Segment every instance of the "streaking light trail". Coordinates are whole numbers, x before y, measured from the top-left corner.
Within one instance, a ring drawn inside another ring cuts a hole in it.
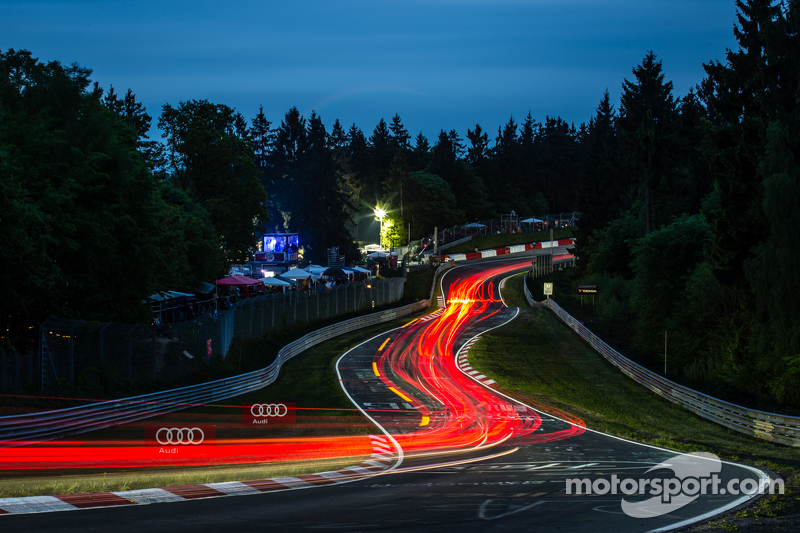
[[[559,412],[554,413],[566,422],[567,429],[547,432],[538,413],[484,386],[461,371],[455,360],[455,348],[470,330],[500,313],[505,306],[495,289],[497,280],[527,264],[526,260],[500,263],[477,270],[459,269],[462,274],[450,287],[447,307],[437,319],[427,321],[415,319],[380,340],[367,372],[419,416],[406,416],[392,428],[393,436],[406,455],[420,457],[460,451],[478,450],[502,445],[512,447],[524,444],[551,442],[582,433],[585,428],[581,420]],[[222,438],[207,446],[182,446],[176,454],[157,446],[148,446],[133,436],[141,422],[123,427],[129,428],[126,439],[105,442],[90,439],[28,444],[2,448],[0,469],[13,470],[140,468],[175,466],[228,465],[363,456],[373,452],[367,435],[276,438],[255,438],[236,430],[235,415],[174,414],[162,424],[190,423],[214,424]],[[369,409],[380,416],[409,415],[409,410]],[[240,407],[216,405],[218,409]]]
[[[464,275],[451,285],[444,313],[434,321],[409,324],[388,344],[384,343],[376,353],[373,363],[382,382],[393,391],[402,390],[421,415],[421,421],[415,429],[393,435],[406,454],[424,454],[484,448],[501,444],[545,442],[558,440],[582,433],[585,427],[582,421],[563,413],[558,414],[570,425],[568,429],[550,433],[538,431],[542,422],[538,413],[506,398],[483,386],[463,373],[456,364],[454,346],[467,329],[498,314],[504,305],[495,291],[495,280],[511,271],[520,269],[522,262],[509,262]]]

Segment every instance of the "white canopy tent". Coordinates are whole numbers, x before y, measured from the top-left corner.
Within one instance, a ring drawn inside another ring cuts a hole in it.
[[[285,287],[287,286],[291,286],[292,284],[288,282],[272,277],[267,277],[259,279],[266,285],[277,286],[281,286]]]
[[[298,268],[293,268],[279,275],[288,279],[306,279],[312,275],[309,272]]]
[[[533,218],[527,218],[529,219],[522,220],[521,223],[543,223],[543,221],[539,219]]]
[[[274,277],[266,277],[260,279],[265,285],[279,287],[285,292],[292,284],[286,281],[278,279]]]
[[[466,228],[479,228],[486,227],[485,225],[475,222],[471,223],[469,223],[464,225],[463,227]]]
[[[325,267],[317,265],[310,265],[307,267],[307,271],[311,273],[312,275],[317,276],[321,275],[329,267]]]

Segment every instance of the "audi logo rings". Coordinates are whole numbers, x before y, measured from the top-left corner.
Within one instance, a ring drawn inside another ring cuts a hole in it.
[[[162,445],[199,445],[204,441],[205,437],[203,430],[197,427],[191,428],[171,428],[161,427],[156,433],[155,438],[158,443]]]
[[[288,407],[284,404],[253,404],[250,409],[251,415],[255,417],[268,417],[266,416],[283,417],[288,413]]]

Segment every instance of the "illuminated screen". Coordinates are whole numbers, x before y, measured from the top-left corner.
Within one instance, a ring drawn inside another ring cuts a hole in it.
[[[299,240],[297,235],[264,235],[264,242],[263,251],[269,253],[292,252],[296,252],[299,246]]]

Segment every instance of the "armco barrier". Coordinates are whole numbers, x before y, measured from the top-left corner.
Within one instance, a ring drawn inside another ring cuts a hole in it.
[[[717,399],[671,381],[633,362],[606,344],[572,316],[567,313],[551,299],[542,302],[553,311],[556,315],[609,361],[638,383],[669,400],[705,418],[734,430],[776,443],[793,446],[800,446],[800,417],[787,416],[750,409]],[[526,297],[530,297],[526,287]]]
[[[102,402],[71,408],[28,414],[0,417],[0,446],[12,446],[16,443],[49,440],[122,424],[188,408],[196,405],[224,400],[262,388],[274,382],[283,364],[294,356],[311,347],[342,334],[393,320],[429,307],[435,287],[435,280],[447,266],[443,265],[437,269],[429,299],[401,307],[367,315],[342,322],[317,330],[283,347],[272,364],[263,369],[240,375],[211,382],[139,396]]]

